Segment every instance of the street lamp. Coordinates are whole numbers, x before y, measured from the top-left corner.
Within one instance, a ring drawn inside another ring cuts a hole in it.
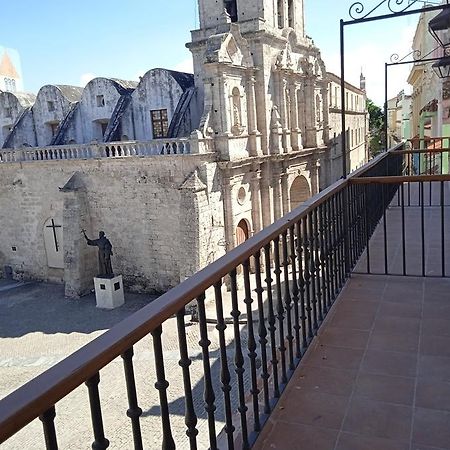
[[[448,56],[444,56],[446,57],[440,58],[437,62],[432,65],[432,68],[435,73],[438,77],[442,79],[449,78],[450,76],[450,57]]]
[[[450,10],[444,9],[432,19],[429,22],[428,28],[430,33],[433,37],[439,44],[444,49],[450,45]]]

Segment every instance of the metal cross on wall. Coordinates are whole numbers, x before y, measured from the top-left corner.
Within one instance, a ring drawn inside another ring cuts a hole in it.
[[[55,246],[56,253],[57,252],[59,251],[59,247],[56,232],[56,228],[60,228],[63,226],[59,225],[56,225],[53,218],[52,220],[51,218],[52,225],[49,225],[45,227],[48,228],[52,228]]]

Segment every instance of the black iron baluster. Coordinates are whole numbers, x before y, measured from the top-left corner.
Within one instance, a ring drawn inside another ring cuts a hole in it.
[[[301,226],[301,218],[296,224],[297,244],[298,272],[298,281],[300,297],[300,315],[302,335],[302,346],[305,350],[308,344],[306,329],[306,319],[305,296],[305,284],[304,275],[303,252],[303,240]]]
[[[318,232],[320,245],[319,252],[320,282],[323,316],[326,316],[329,307],[329,303],[327,300],[327,272],[325,251],[326,241],[325,229],[324,204],[318,205]]]
[[[425,227],[424,206],[424,202],[422,202],[421,205],[421,245],[422,267],[422,276],[425,276],[426,272],[425,251]],[[424,188],[424,184],[422,180],[419,184],[419,189],[421,193],[423,199]]]
[[[123,360],[126,385],[129,408],[127,411],[127,415],[131,420],[134,445],[135,450],[142,450],[143,446],[140,423],[140,417],[142,414],[142,410],[138,405],[134,371],[132,359],[134,355],[133,346],[121,355]]]
[[[241,340],[239,319],[241,315],[238,305],[237,286],[237,273],[235,268],[230,274],[232,309],[231,314],[233,318],[234,337],[235,349],[235,357],[234,361],[235,367],[235,371],[237,375],[238,383],[239,405],[238,410],[240,414],[242,441],[242,447],[246,450],[250,448],[248,437],[247,419],[246,415],[248,409],[246,405],[244,382],[244,374],[245,370],[244,365],[244,358],[241,345]],[[267,385],[267,379],[265,384]]]
[[[323,320],[324,314],[324,308],[322,304],[322,294],[321,277],[322,279],[320,256],[319,242],[321,238],[319,234],[319,220],[318,209],[321,207],[319,206],[312,211],[313,220],[314,252],[313,256],[314,264],[315,281],[317,305],[318,317],[318,321],[320,324]]]
[[[156,380],[155,387],[159,393],[161,412],[161,417],[163,434],[162,449],[165,450],[171,450],[175,449],[175,443],[172,434],[170,420],[170,414],[167,395],[167,390],[169,386],[169,382],[166,380],[165,373],[162,340],[161,338],[162,334],[162,326],[160,325],[151,332],[153,339],[153,345],[155,362],[156,376],[157,382]]]
[[[202,353],[204,376],[204,407],[208,417],[209,441],[211,450],[217,450],[217,443],[215,425],[215,412],[216,408],[215,403],[215,395],[212,382],[209,351],[209,347],[211,343],[208,337],[208,335],[205,306],[205,294],[203,294],[197,298],[200,336],[199,344],[202,349]]]
[[[388,206],[387,202],[385,198],[385,184],[382,184],[382,192],[383,214],[383,233],[384,255],[384,272],[386,276],[388,273],[388,248],[387,227],[387,217],[386,210]]]
[[[46,448],[48,450],[58,450],[57,438],[56,433],[54,421],[56,414],[55,407],[53,406],[39,416],[39,418],[43,424],[43,428]]]
[[[366,225],[365,230],[366,257],[367,269],[367,273],[369,274],[371,273],[370,260],[370,239],[369,220],[369,216],[368,211],[369,207],[368,196],[367,191],[368,189],[366,184],[364,184],[364,188],[365,206],[366,204],[365,211],[365,221]]]
[[[296,353],[296,357],[298,361],[301,357],[300,327],[299,306],[299,291],[297,278],[296,263],[296,242],[295,229],[292,225],[289,230],[290,234],[290,249],[291,257],[292,279],[292,295],[294,314],[294,329],[295,333]]]
[[[338,223],[338,215],[336,205],[336,194],[331,197],[332,222],[332,235],[333,245],[332,249],[333,253],[333,259],[334,265],[333,269],[334,277],[334,298],[336,298],[339,292],[339,266],[340,262],[339,258],[338,235],[337,225]]]
[[[277,305],[277,309],[278,329],[279,345],[278,349],[280,353],[281,383],[286,384],[287,382],[286,357],[286,351],[284,333],[284,309],[282,295],[281,284],[280,253],[280,240],[278,235],[274,240],[274,253],[275,271],[274,269],[276,285]]]
[[[225,425],[224,429],[227,436],[228,446],[230,450],[234,449],[234,442],[233,435],[235,428],[232,420],[231,399],[230,395],[231,389],[231,378],[228,364],[226,344],[225,333],[226,327],[223,310],[223,302],[221,289],[222,285],[222,280],[214,284],[215,300],[217,319],[216,329],[218,329],[219,339],[221,370],[221,388],[223,392],[225,411]]]
[[[410,193],[411,189],[410,187],[411,183],[409,181],[407,184],[407,189],[408,193],[407,191],[408,202],[408,206],[411,206],[411,191]]]
[[[401,187],[401,208],[402,230],[402,259],[403,275],[406,276],[406,246],[405,225],[405,212],[404,191],[404,185],[402,182]]]
[[[266,278],[265,280],[267,288],[268,316],[268,328],[270,336],[272,359],[271,358],[273,380],[274,396],[276,398],[280,397],[279,381],[278,376],[278,365],[276,341],[276,321],[274,312],[272,288],[271,265],[271,245],[267,244],[264,248],[265,262]]]
[[[441,251],[442,273],[442,277],[445,277],[446,270],[445,261],[445,206],[444,183],[442,180],[440,183],[440,192],[441,226]]]
[[[251,295],[250,276],[250,264],[248,259],[243,263],[244,279],[245,300],[247,315],[248,341],[247,345],[250,362],[251,382],[251,393],[253,401],[254,427],[254,432],[259,432],[261,429],[258,398],[259,392],[257,377],[256,359],[257,357],[256,348],[256,342],[254,336],[252,309],[253,300]]]
[[[264,414],[270,414],[271,411],[269,395],[269,382],[268,384],[269,377],[267,357],[267,342],[268,344],[267,336],[268,334],[265,322],[264,307],[263,295],[264,291],[262,287],[261,270],[261,252],[259,251],[254,255],[255,265],[255,275],[256,287],[255,291],[257,295],[258,311],[259,325],[258,330],[261,353],[261,371],[262,369],[261,377],[263,381],[263,388],[264,410]]]
[[[313,225],[313,212],[308,214],[308,220],[309,238],[308,243],[309,247],[308,258],[307,262],[310,268],[309,270],[311,279],[310,281],[311,295],[311,299],[313,322],[313,333],[316,334],[318,327],[318,315],[317,306],[316,283],[316,270],[314,256],[315,258],[315,233]]]
[[[338,220],[337,224],[339,253],[339,288],[342,287],[345,274],[345,259],[344,236],[345,231],[344,228],[344,219],[343,214],[344,214],[342,202],[342,197],[341,192],[338,192],[336,196],[337,208],[337,216]]]
[[[333,237],[334,229],[334,219],[333,221],[334,214],[332,204],[332,199],[328,199],[326,202],[327,216],[328,214],[327,225],[327,232],[328,250],[327,250],[329,262],[329,267],[330,289],[330,302],[333,303],[336,296],[335,273],[335,253],[334,255],[335,242]]]
[[[327,310],[331,307],[333,299],[332,274],[331,245],[330,236],[331,228],[330,223],[329,204],[329,200],[326,200],[323,205],[323,211],[324,219],[323,228],[324,226],[323,233],[325,246],[324,247],[325,266],[326,270],[326,282],[327,304]]]
[[[288,345],[289,369],[293,371],[295,369],[294,360],[293,339],[294,340],[292,325],[292,300],[290,291],[289,268],[289,260],[287,240],[287,229],[282,234],[282,243],[283,261],[284,283],[284,302],[286,314],[286,321],[287,333],[286,337]]]
[[[197,439],[198,431],[196,427],[197,423],[197,417],[195,411],[192,391],[192,387],[189,367],[191,366],[192,362],[189,356],[186,336],[185,323],[185,307],[177,313],[177,322],[178,338],[180,358],[179,364],[182,369],[185,401],[185,424],[187,428],[186,433],[189,439],[190,444],[190,448],[194,450],[197,449]]]
[[[308,221],[306,214],[302,219],[303,231],[303,240],[302,238],[303,247],[304,263],[303,267],[304,271],[305,289],[306,311],[306,315],[308,323],[308,342],[312,339],[314,335],[313,331],[312,314],[311,300],[310,281],[310,265],[309,261],[310,259],[309,250],[308,245],[309,247]]]
[[[88,388],[89,399],[91,416],[93,428],[94,436],[94,441],[92,445],[92,450],[104,450],[109,447],[109,441],[105,438],[104,431],[101,408],[101,404],[99,394],[98,386],[100,381],[100,377],[99,372],[85,383]]]

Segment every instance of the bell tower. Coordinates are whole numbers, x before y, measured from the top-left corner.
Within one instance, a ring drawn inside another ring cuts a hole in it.
[[[254,26],[248,26],[248,31],[259,31],[267,27],[270,31],[277,30],[281,30],[288,27],[294,29],[298,37],[304,37],[304,0],[255,0],[251,1],[247,0],[198,0],[199,4],[200,22],[200,29],[208,29],[216,27],[224,10],[226,10],[230,17],[232,22],[244,23],[253,22]]]

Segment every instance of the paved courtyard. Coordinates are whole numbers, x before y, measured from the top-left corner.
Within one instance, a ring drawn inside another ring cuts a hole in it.
[[[17,283],[0,280],[0,399],[58,362],[155,298],[148,295],[126,294],[125,306],[111,311],[96,309],[94,294],[74,301],[64,298],[63,286],[40,283]],[[105,426],[105,435],[110,440],[112,449],[132,449],[131,425],[125,413],[128,408],[122,362],[120,358],[114,361],[101,371],[100,393]],[[152,342],[150,335],[136,345],[134,362],[139,403],[144,412],[141,421],[145,449],[160,449],[162,439],[158,393],[154,387],[155,373]],[[88,449],[93,441],[87,392],[87,388],[83,385],[57,404],[56,425],[60,449]],[[188,448],[184,418],[184,394],[180,369],[178,362],[180,358],[175,321],[172,317],[164,325],[163,342],[167,378],[170,382],[169,397],[173,432],[178,448]],[[198,324],[190,322],[190,316],[186,316],[186,330],[190,355],[192,359],[191,373],[195,406],[199,421],[199,448],[207,448],[207,425],[203,399],[204,389],[201,350],[198,344],[199,339]],[[35,420],[0,447],[8,450],[44,448],[41,421]],[[220,370],[217,331],[214,323],[208,325],[211,343],[210,349],[212,370],[216,395],[220,395]],[[218,401],[216,415],[218,433],[224,422],[224,410]],[[232,327],[227,328],[227,344],[233,342]],[[207,315],[213,315],[214,308],[211,301],[207,309]],[[231,365],[234,355],[232,350],[229,356]],[[235,395],[233,402],[238,402]]]

